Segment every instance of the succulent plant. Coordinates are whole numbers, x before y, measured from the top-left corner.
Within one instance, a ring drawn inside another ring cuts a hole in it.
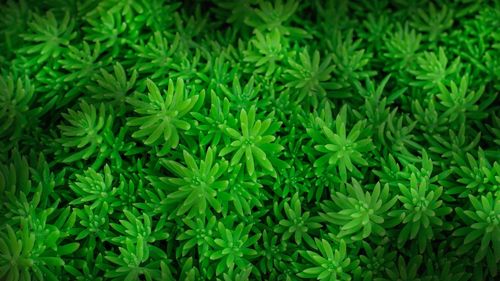
[[[14,281],[27,280],[121,280],[244,281],[355,280],[468,281],[497,280],[500,260],[500,114],[500,4],[499,0],[413,1],[339,1],[255,0],[222,1],[110,0],[64,1],[0,0],[0,215],[0,280]]]

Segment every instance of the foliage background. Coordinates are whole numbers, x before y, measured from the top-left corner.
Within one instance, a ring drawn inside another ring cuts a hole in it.
[[[9,0],[0,4],[0,280],[439,280],[493,280],[497,277],[500,247],[500,2],[487,0],[383,1],[252,1],[76,0],[64,1]]]

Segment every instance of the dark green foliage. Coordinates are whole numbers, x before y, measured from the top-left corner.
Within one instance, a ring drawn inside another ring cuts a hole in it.
[[[301,280],[404,281],[478,281],[499,279],[500,236],[500,0],[299,1],[295,0],[183,1],[147,0],[6,0],[0,6],[0,280],[67,280],[296,281]]]
[[[0,114],[0,123],[2,124],[0,128],[0,137],[10,140],[14,140],[20,137],[22,131],[28,124],[29,118],[35,118],[36,110],[30,108],[33,101],[34,87],[28,78],[23,79],[19,78],[16,79],[11,75],[4,77],[0,75],[0,104],[2,111]]]
[[[79,112],[69,108],[68,113],[61,113],[62,117],[67,121],[67,125],[59,125],[58,127],[61,132],[61,136],[58,140],[64,148],[69,148],[74,151],[73,153],[68,156],[64,157],[63,162],[73,162],[82,159],[86,160],[92,156],[96,156],[98,150],[103,143],[104,139],[104,130],[109,129],[112,125],[113,119],[113,115],[106,112],[106,107],[104,103],[98,104],[97,109],[94,105],[89,104],[85,101],[81,101],[79,108]]]
[[[352,276],[351,274],[358,275],[360,272],[359,261],[351,262],[351,258],[347,257],[347,250],[345,241],[341,239],[337,250],[333,249],[329,242],[324,239],[320,240],[316,238],[316,243],[319,253],[311,251],[307,251],[302,255],[316,267],[311,267],[306,269],[298,275],[299,277],[310,278],[314,278],[318,280],[351,280]]]
[[[28,23],[30,33],[26,33],[21,37],[28,42],[32,42],[31,44],[27,44],[22,50],[32,56],[36,56],[35,61],[39,64],[50,59],[58,58],[66,49],[63,47],[68,47],[72,39],[76,38],[77,34],[74,30],[75,24],[75,19],[71,17],[69,11],[65,12],[64,17],[58,20],[52,11],[48,11],[45,15],[33,14],[33,20]]]

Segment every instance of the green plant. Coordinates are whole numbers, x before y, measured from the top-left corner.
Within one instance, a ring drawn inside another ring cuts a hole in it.
[[[474,256],[474,261],[479,262],[485,258],[491,275],[496,277],[497,271],[497,267],[500,257],[500,242],[499,238],[500,228],[500,204],[497,197],[491,193],[487,193],[479,198],[469,195],[469,199],[474,211],[458,208],[457,213],[463,220],[467,222],[467,226],[456,229],[453,234],[455,236],[465,236],[458,249],[458,253],[462,254],[470,250],[474,246],[479,244],[479,248]]]
[[[137,280],[142,277],[148,280],[162,280],[162,273],[158,268],[157,264],[164,264],[164,262],[159,260],[162,258],[167,259],[163,256],[155,257],[156,261],[150,261],[154,258],[150,258],[150,252],[147,244],[142,237],[138,237],[136,245],[131,240],[127,240],[124,247],[119,248],[120,255],[113,252],[108,253],[105,257],[106,260],[118,266],[118,268],[114,270],[109,270],[105,273],[105,277],[114,280]]]
[[[420,252],[423,252],[428,242],[434,235],[434,229],[443,225],[443,217],[452,212],[451,208],[443,205],[443,201],[439,199],[443,191],[443,187],[433,188],[428,179],[422,178],[417,178],[416,174],[412,173],[410,177],[409,187],[403,184],[398,184],[401,193],[399,199],[404,209],[389,211],[390,216],[398,217],[403,222],[404,226],[398,236],[398,245],[401,246],[408,241],[416,238]]]
[[[361,154],[370,150],[373,144],[370,137],[363,138],[363,131],[366,121],[358,121],[347,134],[347,127],[346,129],[347,115],[347,107],[343,107],[335,119],[335,133],[320,118],[316,118],[316,122],[320,124],[321,128],[321,135],[319,132],[310,130],[311,137],[318,143],[314,148],[323,155],[314,162],[314,166],[321,170],[325,169],[329,167],[337,169],[342,181],[347,181],[347,170],[357,176],[361,176],[360,172],[354,164],[368,165],[368,163]]]
[[[9,0],[0,2],[0,204],[0,280],[94,280],[270,281],[341,280],[481,281],[498,279],[499,250],[500,140],[499,94],[500,84],[500,4],[499,0],[336,1],[256,0],[222,1],[110,0]]]
[[[73,150],[73,153],[66,153],[62,162],[73,162],[81,159],[86,160],[97,154],[98,150],[103,142],[103,131],[112,126],[113,116],[111,115],[106,116],[106,107],[104,104],[100,104],[97,109],[94,105],[89,104],[85,101],[83,101],[79,104],[80,110],[69,109],[67,113],[62,114],[68,125],[62,124],[57,127],[61,130],[61,136],[58,140],[62,145],[64,147]]]
[[[70,43],[78,34],[73,30],[75,26],[74,18],[71,17],[69,12],[65,13],[63,18],[59,23],[52,11],[48,11],[44,17],[37,14],[33,14],[33,21],[28,22],[29,30],[31,32],[21,35],[25,40],[34,42],[34,43],[23,48],[23,51],[29,54],[41,54],[35,59],[37,64],[43,63],[50,59],[58,58],[65,50],[64,47],[67,47]]]
[[[245,23],[259,30],[267,30],[271,31],[275,30],[282,34],[292,36],[308,36],[305,32],[299,28],[293,27],[288,24],[298,7],[300,3],[293,0],[286,1],[284,4],[282,0],[277,0],[274,4],[262,1],[258,3],[259,7],[252,12],[245,20]]]
[[[315,278],[318,280],[351,280],[351,273],[358,274],[360,273],[359,260],[351,261],[351,258],[347,257],[347,250],[345,240],[340,240],[338,249],[333,249],[331,245],[327,240],[323,239],[322,240],[316,239],[315,242],[320,253],[309,251],[305,251],[301,254],[315,267],[310,267],[303,270],[303,271],[297,275],[304,278]]]
[[[271,76],[278,67],[278,63],[284,59],[285,55],[283,49],[281,33],[276,29],[274,29],[268,33],[263,33],[258,30],[255,31],[255,38],[250,42],[255,49],[251,49],[244,52],[244,61],[251,63],[258,67],[254,71],[258,73],[265,73],[266,76]]]
[[[114,76],[102,68],[100,75],[95,78],[96,84],[87,86],[87,88],[93,95],[93,99],[100,100],[109,101],[112,106],[120,108],[116,114],[122,114],[125,110],[125,103],[128,95],[134,87],[138,75],[137,71],[133,71],[129,79],[123,67],[120,63],[113,66]]]
[[[386,236],[386,231],[384,228],[384,222],[389,219],[387,214],[397,201],[397,196],[389,200],[389,185],[386,183],[382,189],[379,182],[373,188],[372,193],[364,192],[358,181],[354,180],[352,184],[348,185],[346,194],[339,192],[332,194],[332,202],[325,203],[321,208],[326,212],[322,216],[325,221],[342,226],[337,236],[344,239],[347,235],[351,240],[356,241],[362,240],[370,236],[372,232],[380,236]]]
[[[297,245],[301,245],[302,239],[312,247],[316,247],[311,236],[308,232],[313,231],[316,229],[321,228],[318,218],[310,217],[310,213],[306,212],[302,213],[301,203],[297,192],[292,198],[292,199],[289,205],[287,201],[284,204],[284,210],[286,215],[286,219],[279,220],[279,225],[275,228],[275,232],[283,234],[282,239],[285,241],[289,239],[293,234],[294,240]]]
[[[216,153],[213,148],[207,148],[205,159],[200,161],[198,165],[192,155],[185,151],[183,153],[184,159],[187,167],[184,166],[173,160],[168,160],[162,161],[162,164],[175,174],[179,178],[163,178],[161,179],[165,186],[171,188],[178,188],[173,192],[167,195],[168,201],[178,205],[176,215],[182,215],[188,212],[188,217],[192,217],[195,215],[203,215],[207,210],[207,204],[217,212],[221,211],[222,207],[221,203],[216,198],[219,193],[228,187],[228,181],[221,176],[226,172],[228,165],[227,161],[216,161],[215,157]]]
[[[414,86],[421,87],[432,92],[437,92],[437,86],[440,83],[447,85],[451,82],[451,79],[456,78],[461,66],[459,56],[450,64],[448,64],[448,58],[444,48],[439,48],[437,53],[435,52],[423,52],[416,60],[417,64],[414,66],[418,67],[410,72],[415,75],[415,81],[409,83]]]
[[[163,97],[158,87],[151,80],[147,80],[148,95],[138,93],[126,100],[134,107],[134,111],[141,116],[132,117],[128,118],[127,125],[140,128],[132,136],[143,140],[144,144],[149,145],[161,144],[164,149],[176,148],[179,142],[180,136],[179,130],[187,130],[192,126],[189,122],[185,120],[186,116],[195,106],[199,100],[203,102],[204,92],[199,95],[187,95],[184,86],[184,81],[179,78],[174,86],[174,81],[170,80],[165,97]]]
[[[117,192],[116,187],[113,187],[113,177],[110,168],[106,165],[104,168],[104,174],[99,173],[91,168],[83,172],[83,175],[76,175],[76,181],[70,184],[70,188],[77,194],[79,194],[78,198],[70,202],[72,204],[77,204],[92,203],[90,206],[91,209],[96,209],[111,207],[109,211],[111,214],[113,206],[116,206],[116,201],[113,199]],[[108,205],[105,207],[104,204]]]
[[[229,165],[234,165],[238,164],[243,156],[245,156],[245,166],[249,175],[253,177],[255,170],[255,162],[267,172],[276,176],[276,173],[271,162],[268,158],[268,154],[275,154],[280,152],[283,148],[282,146],[272,142],[276,139],[273,133],[278,130],[280,123],[272,121],[272,115],[263,121],[257,118],[256,107],[252,106],[248,112],[244,109],[241,110],[239,117],[241,133],[231,127],[226,128],[226,133],[234,140],[231,144],[220,151],[219,156],[223,156],[228,154],[234,152]]]
[[[239,268],[245,268],[250,264],[248,259],[250,259],[258,256],[258,252],[250,247],[254,245],[260,237],[260,233],[250,236],[251,225],[247,226],[239,224],[233,229],[235,230],[227,229],[220,221],[217,227],[219,238],[214,239],[214,251],[210,256],[210,260],[218,260],[216,270],[216,274],[218,275],[227,270],[232,270],[236,266]]]
[[[331,59],[329,56],[320,63],[320,54],[317,50],[313,53],[312,60],[307,49],[303,49],[305,50],[299,54],[300,64],[291,58],[288,61],[290,68],[285,71],[286,80],[290,81],[285,86],[292,88],[298,92],[297,102],[302,102],[306,97],[310,98],[314,101],[313,105],[317,105],[319,100],[323,99],[326,95],[326,91],[325,88],[331,87],[328,82],[330,79],[334,66],[330,65]],[[318,95],[321,98],[313,98]]]

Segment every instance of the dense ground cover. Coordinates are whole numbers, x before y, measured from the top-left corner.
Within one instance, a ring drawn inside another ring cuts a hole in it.
[[[8,1],[0,6],[0,280],[6,280],[342,280],[495,280],[500,260],[500,14],[500,1],[461,0],[451,1],[232,1],[94,0]]]

